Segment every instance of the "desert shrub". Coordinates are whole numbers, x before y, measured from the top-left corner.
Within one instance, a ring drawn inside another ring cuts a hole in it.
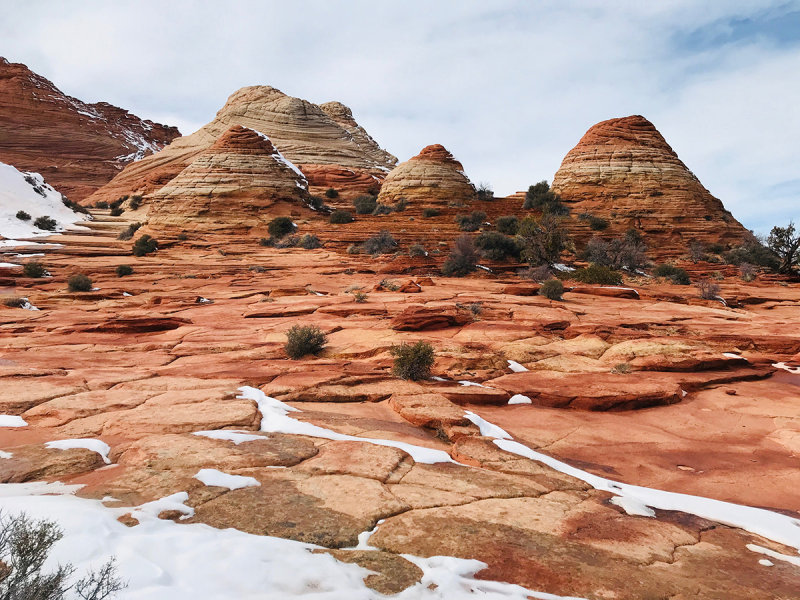
[[[49,556],[53,547],[64,535],[55,522],[44,520],[37,521],[29,518],[24,514],[11,516],[0,515],[0,597],[4,600],[64,600],[72,589],[77,598],[85,600],[104,600],[128,586],[116,576],[115,559],[111,559],[97,571],[90,570],[87,575],[69,586],[68,582],[75,570],[71,564],[60,564],[48,573],[43,573],[44,564],[51,562]]]
[[[376,216],[380,216],[384,215],[391,214],[392,208],[386,205],[379,203],[377,203],[374,210],[373,209],[372,215]]]
[[[703,244],[699,240],[694,240],[689,243],[688,248],[688,255],[691,261],[695,263],[706,259],[707,257]]]
[[[720,286],[717,284],[709,281],[703,280],[704,281],[699,281],[696,285],[701,298],[711,300],[717,300],[719,296],[720,292]]]
[[[352,255],[359,254],[362,252],[362,248],[360,245],[354,244],[350,244],[347,248],[346,253]]]
[[[123,231],[118,235],[118,239],[123,240],[130,240],[136,232],[141,226],[143,224],[136,222],[138,223],[133,223],[129,225],[127,229]]]
[[[561,226],[561,221],[557,216],[550,214],[544,214],[538,221],[532,217],[526,217],[519,223],[517,239],[521,247],[521,258],[533,266],[551,265],[557,262],[562,252],[566,249],[569,239],[567,232]]]
[[[317,196],[313,195],[308,198],[307,202],[308,206],[314,210],[318,211],[324,207],[324,198]]]
[[[664,277],[672,280],[672,282],[678,285],[688,285],[691,283],[689,275],[684,269],[666,264],[661,264],[654,269],[653,274],[656,277]]]
[[[409,256],[414,257],[420,257],[427,256],[427,253],[424,247],[420,244],[412,244],[409,248]]]
[[[104,209],[108,209],[110,204],[106,201],[99,201],[95,203],[95,208]]]
[[[481,182],[476,189],[477,199],[480,201],[492,201],[494,198],[494,193],[492,189],[489,184],[485,182]]]
[[[590,228],[594,231],[600,231],[605,230],[609,226],[609,222],[605,219],[595,216],[590,216],[588,220]]]
[[[567,214],[570,211],[563,204],[560,197],[551,190],[548,181],[542,181],[529,187],[523,206],[523,210],[540,210],[544,213],[549,213],[558,216]]]
[[[349,211],[343,210],[336,210],[330,215],[329,222],[332,224],[344,224],[352,222],[354,220],[352,215]]]
[[[563,284],[559,279],[553,278],[554,279],[549,279],[543,282],[539,290],[539,294],[551,300],[561,300],[564,290]]]
[[[118,277],[123,277],[128,276],[133,274],[133,268],[129,265],[124,264],[116,267],[115,272]]]
[[[404,212],[406,209],[408,205],[408,201],[406,198],[402,198],[393,206],[392,210],[395,212]]]
[[[322,244],[318,237],[314,234],[306,234],[299,240],[299,246],[306,250],[315,249],[322,247]]]
[[[382,230],[377,235],[370,238],[363,244],[363,251],[367,254],[373,255],[378,254],[382,254],[390,252],[397,248],[397,243],[395,239],[388,230]]]
[[[553,272],[549,265],[540,265],[535,267],[531,267],[518,271],[518,275],[523,279],[533,280],[540,283],[552,278]]]
[[[706,249],[710,254],[718,254],[716,255],[722,254],[725,250],[725,246],[719,243],[712,243],[707,246]]]
[[[129,206],[130,210],[135,211],[139,209],[141,205],[141,200],[142,200],[141,196],[133,196],[130,202]]]
[[[88,214],[89,210],[77,203],[72,201],[65,196],[62,195],[62,204],[74,212],[78,212],[84,214]]]
[[[513,215],[499,217],[496,221],[496,227],[498,232],[507,235],[517,235],[519,221],[517,217]]]
[[[270,238],[274,247],[280,249],[293,248],[299,246],[301,241],[301,237],[296,235],[289,235],[281,238],[276,238],[274,237]]]
[[[260,265],[251,265],[248,269],[249,271],[257,273],[264,273],[266,272],[266,268]]]
[[[269,234],[274,238],[281,238],[293,232],[296,227],[291,218],[286,216],[279,216],[270,221],[267,229]]]
[[[595,237],[588,242],[584,250],[583,256],[588,262],[618,270],[623,268],[634,271],[645,266],[647,262],[646,248],[638,231],[631,228],[624,236],[605,241]]]
[[[13,296],[3,298],[2,303],[6,306],[12,308],[22,308],[29,301],[25,298]],[[0,575],[3,573],[0,571]]]
[[[23,267],[23,272],[26,277],[33,278],[40,278],[44,277],[47,273],[45,266],[41,262],[34,260],[27,262]]]
[[[787,227],[773,227],[767,239],[767,243],[768,247],[779,260],[779,265],[777,269],[778,273],[789,273],[800,264],[800,233],[796,232],[794,223],[790,221]]]
[[[377,200],[376,196],[370,195],[361,195],[353,199],[353,205],[357,213],[362,215],[371,214],[374,212],[377,206]]]
[[[334,199],[338,197],[339,196],[339,192],[335,189],[334,188],[330,188],[325,191],[325,197],[329,199]]]
[[[109,208],[114,209],[119,208],[125,200],[127,200],[128,196],[124,196],[120,198],[117,198],[119,199],[113,201],[109,204]]]
[[[259,241],[259,245],[265,247],[270,247],[274,245],[273,239],[269,238],[262,237]]]
[[[20,220],[27,221],[31,220],[31,215],[26,212],[22,210],[21,210],[16,213],[16,218]]]
[[[80,273],[70,276],[67,281],[68,289],[71,292],[80,292],[91,291],[93,284],[92,280],[85,274]]]
[[[287,342],[284,347],[285,352],[290,358],[295,360],[303,357],[309,354],[316,354],[322,350],[328,340],[326,336],[316,325],[305,325],[307,326],[294,325],[287,333]]]
[[[154,252],[157,250],[157,240],[146,234],[136,240],[132,247],[132,251],[133,255],[141,257]]]
[[[124,209],[121,208],[121,207],[111,208],[110,215],[113,216],[119,216],[124,213]]]
[[[455,240],[454,246],[448,257],[444,263],[441,269],[442,274],[446,276],[463,276],[475,271],[477,268],[478,256],[472,240],[470,236],[464,234]]]
[[[475,238],[474,245],[481,250],[482,256],[489,260],[500,261],[504,260],[508,257],[519,260],[520,250],[516,242],[511,238],[497,232],[483,232]]]
[[[455,220],[459,225],[460,229],[463,231],[470,232],[477,231],[483,224],[488,215],[482,211],[473,211],[468,215],[458,215]]]
[[[593,264],[585,268],[577,269],[565,275],[568,278],[579,282],[589,284],[612,285],[620,285],[623,281],[620,273],[606,266]]]
[[[379,283],[379,287],[388,291],[396,291],[400,289],[400,284],[396,281],[385,278]]]
[[[780,265],[780,260],[772,251],[757,240],[757,239],[753,239],[743,244],[722,253],[722,258],[726,263],[734,265],[739,265],[743,263],[748,263],[775,271],[779,269]]]
[[[181,232],[177,237],[177,240],[181,241],[185,241],[188,240],[188,236],[185,232]]]
[[[430,207],[423,209],[422,214],[423,218],[429,218],[438,216],[440,214],[440,210],[436,208]]]
[[[430,343],[423,341],[419,341],[414,344],[410,344],[404,343],[398,346],[392,346],[389,351],[394,358],[392,373],[399,378],[407,380],[416,381],[429,378],[435,360],[433,347]]]
[[[613,374],[628,374],[632,372],[632,366],[628,363],[619,363],[613,367],[610,371]]]
[[[748,263],[743,263],[739,266],[741,279],[746,282],[751,282],[756,279],[757,272],[756,267]]]
[[[367,293],[364,292],[360,290],[357,290],[353,292],[353,294],[354,302],[359,303],[364,303],[367,301],[368,297]]]
[[[40,216],[34,220],[33,225],[38,228],[42,230],[51,231],[55,230],[57,223],[56,221],[48,216]]]

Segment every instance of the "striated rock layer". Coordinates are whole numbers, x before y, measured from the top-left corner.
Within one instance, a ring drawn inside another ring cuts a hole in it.
[[[475,189],[464,172],[463,167],[446,148],[438,144],[425,147],[417,156],[401,164],[388,174],[384,182],[379,197],[379,202],[390,205],[403,199],[422,202],[432,205],[471,201],[476,198]]]
[[[235,125],[222,134],[211,147],[200,155],[194,162],[154,195],[148,224],[151,229],[174,227],[193,230],[217,230],[249,228],[267,222],[272,216],[268,209],[278,200],[296,202],[308,198],[307,182],[300,171],[279,153],[267,137],[251,129]]]
[[[32,72],[23,64],[11,63],[0,57],[0,161],[24,171],[38,172],[59,191],[73,200],[81,200],[107,183],[127,165],[159,150],[180,136],[178,129],[143,120],[122,109],[106,103],[87,104],[62,92],[50,81]]]
[[[608,233],[619,234],[632,227],[643,231],[651,247],[657,246],[681,254],[692,239],[706,243],[737,243],[747,235],[747,231],[701,183],[679,158],[653,124],[643,117],[637,115],[602,122],[592,127],[566,156],[554,178],[552,187],[572,210],[573,217],[585,211],[610,222]],[[593,234],[584,222],[575,231],[576,237],[588,239]]]
[[[330,186],[328,173],[351,170],[353,181],[376,185],[397,162],[394,157],[382,151],[368,135],[350,118],[346,127],[340,124],[319,106],[307,101],[289,96],[274,88],[266,86],[244,87],[231,95],[214,120],[193,134],[179,139],[157,154],[127,168],[105,187],[92,196],[91,201],[108,200],[134,192],[142,194],[155,192],[168,183],[214,143],[218,137],[234,125],[239,125],[264,133],[287,159],[302,169],[308,170],[312,185]]]

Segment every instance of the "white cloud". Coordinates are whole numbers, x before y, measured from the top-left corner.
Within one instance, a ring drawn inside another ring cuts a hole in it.
[[[73,95],[88,101],[109,101],[147,118],[179,125],[186,133],[210,120],[232,92],[244,85],[267,84],[315,102],[337,99],[352,107],[357,119],[386,148],[405,160],[430,143],[444,143],[463,163],[472,180],[491,182],[498,193],[511,193],[541,179],[551,179],[565,154],[594,122],[639,113],[653,121],[692,170],[747,226],[759,229],[789,219],[797,208],[797,157],[800,44],[772,43],[764,20],[800,8],[797,2],[759,0],[634,2],[599,3],[590,0],[547,2],[450,0],[273,2],[234,0],[227,3],[143,0],[133,3],[38,1],[5,8],[0,33],[7,59],[25,63]],[[722,45],[715,37],[751,20],[757,33]],[[702,48],[692,46],[698,39],[708,41]]]

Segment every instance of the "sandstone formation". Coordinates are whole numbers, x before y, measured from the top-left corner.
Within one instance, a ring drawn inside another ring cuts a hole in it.
[[[311,186],[319,186],[321,191],[333,185],[364,187],[378,184],[397,160],[389,154],[381,151],[372,139],[349,117],[343,126],[320,107],[308,101],[289,96],[270,86],[244,87],[231,95],[214,120],[196,132],[177,140],[156,155],[136,163],[121,173],[107,186],[92,196],[91,201],[112,200],[124,194],[137,193],[143,194],[155,192],[168,183],[205,151],[231,126],[240,125],[264,134],[285,157],[302,170],[306,170]]]
[[[604,121],[590,128],[577,145],[567,154],[553,180],[552,189],[560,195],[572,212],[574,233],[584,242],[593,234],[589,227],[575,218],[585,212],[607,220],[611,226],[601,235],[623,233],[631,227],[643,232],[649,247],[685,254],[687,245],[693,240],[709,243],[740,243],[748,231],[724,208],[720,200],[712,196],[680,159],[651,122],[639,115]]]
[[[72,200],[81,200],[110,181],[127,165],[158,151],[181,135],[177,129],[141,119],[122,109],[103,102],[88,104],[64,94],[50,81],[32,72],[24,64],[10,63],[0,56],[0,161],[12,165],[20,170],[40,173],[53,186]]]
[[[427,205],[447,205],[451,202],[468,202],[476,199],[476,191],[463,170],[463,166],[441,145],[436,144],[425,147],[418,155],[399,165],[387,175],[379,195],[379,202],[392,206],[403,199],[412,202],[423,203]]]
[[[148,224],[151,229],[176,228],[191,230],[242,230],[265,224],[273,217],[269,210],[276,202],[282,200],[298,204],[308,197],[307,182],[300,171],[279,153],[266,136],[240,125],[234,125],[220,136],[214,143],[168,184],[154,194]]]

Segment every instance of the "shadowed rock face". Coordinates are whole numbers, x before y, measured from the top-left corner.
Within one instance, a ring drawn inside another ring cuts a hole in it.
[[[302,169],[311,165],[310,173],[324,184],[326,169],[337,172],[343,169],[352,171],[356,181],[363,181],[367,185],[375,185],[396,162],[394,157],[380,150],[376,143],[350,117],[344,127],[316,104],[289,96],[270,86],[244,87],[231,95],[214,120],[196,132],[167,147],[159,154],[142,161],[127,169],[92,197],[92,201],[109,200],[134,190],[140,193],[151,193],[166,185],[232,126],[239,125],[265,134],[287,159]]]
[[[296,203],[308,197],[307,184],[301,173],[278,152],[268,138],[251,129],[235,125],[222,134],[213,145],[169,183],[155,194],[150,215],[149,226],[154,229],[172,226],[197,230],[239,229],[252,227],[267,221],[273,216],[268,210],[278,199]]]
[[[585,211],[608,220],[610,224],[609,232],[623,232],[632,226],[644,232],[650,246],[674,247],[684,253],[688,242],[695,239],[708,243],[740,241],[748,232],[725,209],[721,201],[710,194],[693,173],[684,164],[651,122],[639,115],[604,121],[592,127],[566,156],[554,178],[552,187],[572,210],[573,216]],[[575,229],[578,237],[590,237],[592,233],[586,225]]]
[[[385,204],[393,204],[404,198],[410,201],[417,201],[432,205],[446,205],[452,201],[464,202],[474,200],[476,196],[475,190],[463,170],[463,166],[442,145],[436,144],[426,147],[416,156],[398,166],[386,177],[379,196],[379,201]]]
[[[105,103],[87,104],[62,92],[50,81],[32,72],[24,64],[10,63],[0,57],[0,161],[12,165],[21,170],[41,173],[50,184],[73,200],[81,200],[110,181],[125,165],[158,151],[181,135],[177,129],[141,119],[120,108]]]

